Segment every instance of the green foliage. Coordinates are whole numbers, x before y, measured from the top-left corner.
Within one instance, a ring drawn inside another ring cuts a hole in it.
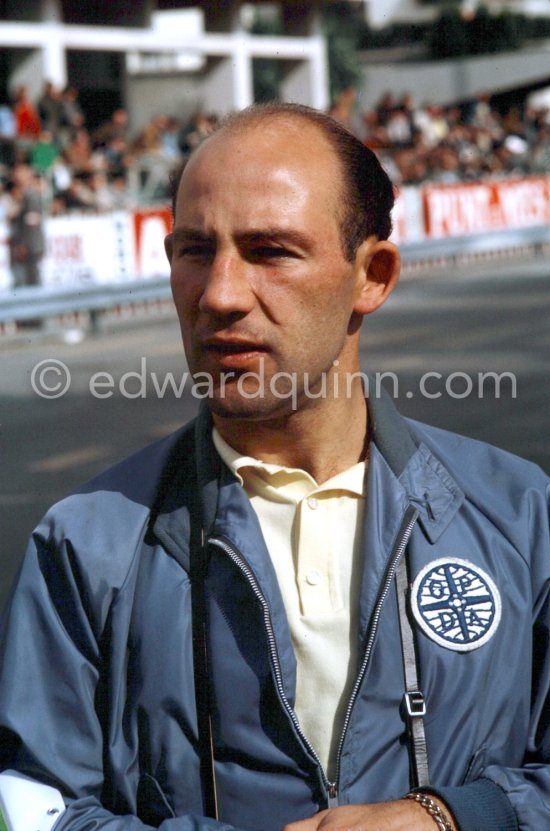
[[[329,68],[330,96],[333,101],[337,99],[341,92],[350,87],[356,86],[362,81],[362,71],[357,57],[358,41],[365,25],[360,10],[348,2],[331,3],[322,3],[321,9],[323,29],[326,37]],[[280,86],[282,78],[282,69],[281,62],[275,59],[256,59],[253,64],[254,80],[254,97],[257,102],[276,100],[280,97]],[[250,32],[256,34],[271,35],[280,34],[282,30],[280,20],[277,16],[263,13],[258,9]]]
[[[405,47],[425,43],[432,28],[431,24],[419,23],[404,24],[399,22],[380,29],[372,29],[365,23],[358,33],[358,46],[360,50]]]
[[[472,18],[463,18],[456,7],[449,5],[444,8],[433,27],[428,43],[432,56],[438,58],[477,55],[507,51],[512,51],[521,47],[527,39],[538,37],[550,37],[550,20],[529,18],[524,15],[506,12],[495,15],[491,14],[486,6],[480,6]]]
[[[341,93],[350,87],[356,87],[362,81],[362,73],[356,55],[356,47],[350,40],[342,36],[327,32],[327,45],[329,69],[330,96],[332,101],[336,101]]]
[[[466,23],[456,8],[449,5],[443,9],[432,30],[428,43],[431,54],[434,58],[456,57],[468,54],[468,36]]]
[[[257,103],[266,103],[272,101],[280,100],[280,88],[282,76],[282,68],[280,62],[275,59],[259,58],[253,60],[253,79],[254,101]]]
[[[433,58],[442,58],[510,51],[520,48],[528,40],[550,38],[550,18],[532,18],[522,14],[505,12],[493,16],[483,4],[472,19],[464,19],[460,13],[459,0],[446,0],[435,23],[408,24],[396,23],[380,29],[371,29],[366,23],[357,27],[358,50],[405,47],[425,44]],[[439,0],[422,0],[426,4],[439,2]]]
[[[502,50],[513,50],[521,47],[525,39],[529,38],[532,28],[530,24],[530,20],[524,16],[505,12],[500,17],[501,38]]]
[[[535,38],[550,38],[550,18],[546,17],[541,18],[534,18],[530,19],[531,27],[530,37]]]
[[[278,59],[258,58],[253,60],[253,82],[254,102],[261,103],[278,100],[280,96],[280,88],[282,77],[282,68],[281,63]],[[254,22],[251,28],[251,33],[262,35],[276,35],[281,34],[281,26],[280,21],[276,16],[265,15],[258,11],[255,16]]]
[[[336,3],[323,3],[322,8],[323,29],[326,37],[329,68],[330,95],[332,102],[336,101],[341,93],[348,88],[358,86],[362,81],[362,71],[357,55],[361,34],[365,24],[360,10],[346,2]]]
[[[465,30],[467,40],[468,52],[473,55],[485,53],[491,53],[501,51],[498,35],[500,34],[500,18],[493,18],[489,13],[486,7],[481,6],[472,19],[466,21]]]

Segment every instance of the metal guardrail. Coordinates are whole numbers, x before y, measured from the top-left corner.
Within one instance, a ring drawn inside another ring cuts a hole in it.
[[[400,245],[402,259],[405,264],[413,263],[428,264],[434,261],[443,260],[454,262],[466,262],[488,254],[507,256],[507,252],[529,249],[534,255],[545,253],[545,249],[550,245],[550,225],[516,229],[430,240],[430,239]]]
[[[100,315],[110,309],[167,300],[171,297],[169,277],[156,277],[117,284],[94,285],[87,287],[56,289],[41,287],[23,287],[0,294],[0,325],[20,321],[50,318],[79,313],[88,313],[91,330],[97,329]],[[550,251],[550,225],[466,236],[406,243],[400,246],[403,263],[413,269],[447,262],[464,264],[486,256],[503,257],[515,253],[539,255]]]
[[[85,312],[90,315],[90,327],[96,328],[99,315],[109,309],[137,304],[170,299],[171,295],[169,277],[136,280],[118,284],[97,285],[68,289],[54,289],[43,287],[23,287],[7,292],[5,296],[0,295],[0,323],[47,318]]]

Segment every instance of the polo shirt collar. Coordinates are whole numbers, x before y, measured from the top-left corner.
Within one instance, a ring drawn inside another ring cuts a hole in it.
[[[366,462],[360,462],[337,474],[319,485],[313,477],[305,470],[264,462],[253,457],[241,455],[224,440],[214,426],[212,433],[213,443],[222,460],[233,473],[241,485],[245,484],[248,490],[269,499],[278,496],[295,501],[314,492],[335,491],[346,492],[359,497],[364,497]]]

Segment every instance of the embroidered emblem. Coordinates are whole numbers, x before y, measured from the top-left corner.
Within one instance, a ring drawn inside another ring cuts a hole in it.
[[[411,596],[412,611],[417,622],[428,637],[443,647],[456,651],[464,652],[479,648],[493,636],[499,624],[501,615],[501,599],[498,589],[487,573],[469,561],[456,558],[443,558],[430,563],[421,570],[413,582]]]

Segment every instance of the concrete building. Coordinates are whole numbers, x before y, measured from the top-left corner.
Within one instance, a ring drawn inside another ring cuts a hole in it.
[[[522,87],[547,85],[550,79],[550,41],[532,41],[520,50],[434,61],[422,54],[422,47],[414,54],[399,50],[367,52],[363,53],[364,75],[360,104],[363,110],[373,107],[382,95],[390,91],[397,98],[411,93],[417,103],[432,102],[448,104],[487,93],[500,94]],[[363,0],[366,18],[370,26],[382,28],[393,23],[419,23],[431,21],[439,15],[442,3],[419,0]],[[475,12],[476,7],[482,4],[496,14],[507,11],[532,16],[550,16],[550,0],[460,0],[464,15]]]
[[[181,113],[200,108],[222,114],[253,102],[253,65],[257,58],[270,58],[280,61],[282,68],[281,94],[283,98],[325,109],[328,104],[328,73],[325,42],[319,26],[319,0],[302,1],[278,0],[283,34],[276,36],[254,35],[244,25],[246,14],[255,4],[234,0],[155,0],[113,0],[107,4],[100,0],[0,0],[0,77],[6,78],[4,96],[24,84],[33,98],[38,96],[46,79],[61,87],[71,82],[81,90],[81,100],[101,118],[118,105],[127,106],[135,128],[158,112]]]
[[[365,17],[368,23],[374,28],[382,28],[393,23],[417,23],[428,22],[434,19],[438,14],[444,1],[438,2],[427,2],[427,0],[362,0],[365,7]],[[482,2],[486,6],[495,12],[507,11],[524,14],[528,16],[550,16],[550,2],[546,0],[461,0],[461,4],[465,13],[472,11]]]
[[[473,56],[468,58],[433,61],[421,60],[393,62],[373,61],[365,65],[365,78],[361,93],[360,106],[363,111],[374,107],[383,95],[389,91],[398,99],[411,93],[417,104],[429,103],[448,104],[467,99],[472,99],[483,93],[499,94],[522,87],[532,86],[534,90],[550,82],[550,49],[538,46],[515,52],[503,52],[496,55]]]

